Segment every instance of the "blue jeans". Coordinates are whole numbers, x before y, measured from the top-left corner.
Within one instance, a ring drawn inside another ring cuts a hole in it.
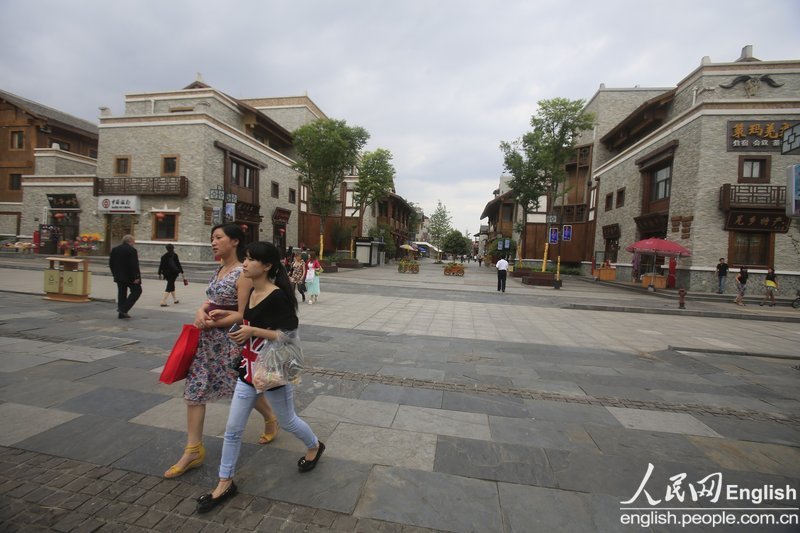
[[[721,293],[719,294],[724,293],[726,282],[726,276],[719,276],[718,292]]]
[[[241,447],[242,434],[259,393],[254,388],[238,379],[231,404],[225,432],[219,471],[219,477],[225,479],[232,478],[235,473],[235,469]],[[316,448],[318,442],[317,438],[308,425],[295,414],[293,399],[293,385],[289,384],[278,389],[264,392],[281,426],[302,441],[308,449]]]

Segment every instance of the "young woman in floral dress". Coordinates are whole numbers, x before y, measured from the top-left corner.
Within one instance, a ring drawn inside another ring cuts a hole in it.
[[[196,355],[190,367],[185,381],[184,398],[187,404],[187,444],[179,461],[165,472],[164,476],[168,478],[178,477],[188,470],[201,466],[206,455],[202,440],[206,403],[231,397],[238,377],[234,364],[240,356],[241,348],[227,336],[229,327],[240,321],[253,283],[241,276],[245,245],[243,230],[236,224],[225,224],[212,227],[211,245],[213,254],[219,257],[222,263],[210,281],[206,294],[208,299],[196,312],[194,323],[201,331],[200,339]],[[256,410],[265,418],[265,432],[261,437],[261,443],[267,443],[273,440],[277,433],[277,420],[266,400],[262,398],[255,405]]]

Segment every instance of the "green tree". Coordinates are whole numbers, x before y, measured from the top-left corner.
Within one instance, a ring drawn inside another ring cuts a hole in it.
[[[567,191],[563,186],[566,176],[566,163],[573,157],[576,140],[581,131],[590,129],[594,123],[594,114],[581,112],[585,105],[584,100],[570,100],[563,97],[538,101],[538,111],[531,118],[532,130],[513,142],[501,142],[500,148],[504,155],[504,168],[512,177],[509,184],[517,202],[523,209],[524,219],[527,219],[527,213],[538,208],[541,196],[549,197],[547,209],[548,213],[552,212],[555,198],[563,198]]]
[[[358,166],[359,176],[354,192],[354,200],[359,209],[360,224],[363,224],[363,217],[366,207],[387,196],[393,189],[395,169],[391,161],[393,156],[389,150],[379,148],[374,151],[364,153]],[[358,235],[363,231],[360,227]]]
[[[368,237],[378,238],[383,240],[385,246],[386,258],[393,258],[396,254],[396,244],[392,235],[390,227],[384,223],[379,223],[378,225],[370,228],[368,232]]]
[[[444,238],[451,229],[451,222],[452,218],[449,214],[445,206],[438,200],[437,208],[431,216],[429,220],[429,236],[431,243],[437,248],[441,250],[443,241]],[[437,260],[441,261],[441,252]]]
[[[355,126],[348,126],[344,120],[321,119],[300,127],[293,132],[293,142],[296,153],[295,169],[300,175],[300,183],[308,187],[311,208],[320,215],[320,243],[319,258],[323,256],[325,222],[340,202],[339,192],[345,176],[355,167],[358,161],[358,155],[368,140],[370,135],[365,129]]]
[[[409,239],[414,240],[419,229],[420,221],[420,216],[417,210],[417,206],[414,202],[408,201],[408,205],[412,208],[408,218],[408,223]]]
[[[460,231],[453,229],[444,238],[442,244],[442,248],[445,253],[452,254],[457,256],[469,254],[471,249],[471,241],[463,235]]]

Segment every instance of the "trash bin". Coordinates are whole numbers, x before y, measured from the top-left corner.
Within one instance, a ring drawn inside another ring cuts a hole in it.
[[[70,302],[90,302],[89,295],[91,289],[91,276],[88,259],[83,259],[63,257],[48,257],[49,267],[44,272],[44,285],[45,299]]]

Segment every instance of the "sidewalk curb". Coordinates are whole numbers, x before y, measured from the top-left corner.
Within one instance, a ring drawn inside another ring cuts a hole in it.
[[[712,311],[695,311],[683,309],[665,309],[617,306],[582,304],[566,304],[561,308],[565,309],[584,310],[650,314],[676,315],[701,317],[706,318],[720,318],[744,320],[762,321],[796,323],[800,323],[800,317],[772,315],[744,315],[736,313]]]
[[[703,353],[755,357],[770,358],[792,360],[800,360],[800,356],[780,354],[772,354],[752,352],[717,349],[701,348],[681,347],[668,345],[668,350],[701,353]]]

